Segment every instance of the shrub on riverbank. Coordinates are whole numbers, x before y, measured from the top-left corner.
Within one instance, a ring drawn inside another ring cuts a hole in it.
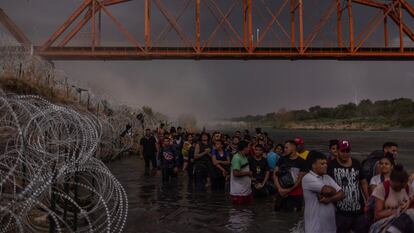
[[[296,110],[288,111],[283,109],[276,113],[269,113],[265,115],[248,116],[235,118],[231,119],[234,121],[242,121],[257,125],[279,128],[308,129],[324,129],[357,130],[382,130],[392,128],[405,128],[414,127],[414,102],[410,99],[402,98],[391,100],[382,100],[373,102],[370,100],[363,100],[358,105],[351,103],[338,105],[337,107],[328,107],[314,106],[306,110]]]

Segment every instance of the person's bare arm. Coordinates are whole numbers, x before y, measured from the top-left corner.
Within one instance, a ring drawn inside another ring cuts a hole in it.
[[[373,191],[376,187],[376,185],[369,185],[369,194],[370,196],[373,192]]]
[[[320,202],[326,204],[331,203],[335,203],[343,199],[345,196],[344,192],[341,189],[339,192],[335,192],[335,194],[334,195],[330,197],[324,196],[321,197]],[[330,188],[332,188],[331,186]]]
[[[281,187],[277,173],[278,173],[279,168],[277,167],[276,167],[273,174],[273,180],[276,188],[279,193],[282,197],[286,196],[290,191],[289,189],[285,189]]]
[[[224,165],[229,165],[230,163],[229,157],[228,159],[227,157],[226,161],[218,161],[219,164]]]
[[[396,210],[392,209],[384,209],[384,201],[378,198],[375,198],[375,219],[377,220],[385,218],[390,216],[396,213]]]
[[[264,181],[263,179],[262,186],[264,186],[266,184],[269,178],[269,171],[266,171],[265,174]]]
[[[250,171],[243,172],[238,170],[233,170],[233,174],[236,178],[237,177],[252,176],[252,172]]]
[[[278,176],[277,173],[279,169],[280,168],[276,167],[275,168],[273,172],[273,181],[275,186],[277,190],[280,190],[281,188],[281,186],[278,180]]]
[[[360,181],[360,183],[363,193],[365,200],[368,200],[369,198],[368,183],[366,180],[367,179],[364,179]]]
[[[303,177],[307,174],[304,172],[299,172],[297,180],[294,186],[288,189],[290,190],[289,192],[291,191],[300,185],[301,185],[301,184]]]
[[[199,159],[205,155],[205,152],[200,152],[200,147],[198,143],[195,148],[194,160],[195,158],[196,160]]]
[[[223,172],[225,172],[225,169],[220,165],[220,161],[215,158],[217,157],[213,156],[212,157],[212,161],[214,166],[221,170]]]
[[[325,185],[322,189],[321,191],[321,195],[327,197],[332,197],[337,193],[335,189],[332,187],[328,185]]]

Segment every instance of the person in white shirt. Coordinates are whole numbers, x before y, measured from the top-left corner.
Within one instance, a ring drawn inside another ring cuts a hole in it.
[[[395,164],[393,156],[391,153],[387,153],[384,157],[380,159],[379,164],[379,166],[380,174],[377,175],[371,178],[369,186],[370,194],[372,194],[373,190],[380,184],[390,179],[390,175]]]
[[[305,207],[304,220],[305,218],[305,233],[335,233],[337,229],[335,218],[335,207],[334,203],[344,198],[344,193],[339,185],[328,175],[326,175],[327,171],[327,159],[325,155],[316,151],[311,151],[308,158],[309,164],[311,168],[310,172],[305,175],[302,181],[302,185],[304,193]]]

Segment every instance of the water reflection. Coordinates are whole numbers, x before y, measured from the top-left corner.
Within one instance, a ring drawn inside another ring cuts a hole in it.
[[[228,223],[226,226],[227,230],[228,229],[232,232],[248,232],[248,230],[250,226],[253,221],[253,213],[251,210],[243,208],[231,208],[229,211],[229,218]]]
[[[218,232],[216,233],[245,232],[287,232],[297,221],[298,215],[291,215],[276,213],[273,210],[273,200],[270,198],[259,200],[255,200],[253,204],[248,206],[233,206],[230,201],[228,195],[228,191],[212,192],[202,192],[194,190],[193,186],[189,184],[186,174],[180,174],[176,182],[162,183],[160,174],[144,174],[144,170],[143,161],[139,160],[136,156],[131,156],[110,164],[109,166],[113,173],[124,186],[127,192],[129,201],[129,212],[126,227],[126,232],[136,233],[153,232],[161,233],[168,232]]]

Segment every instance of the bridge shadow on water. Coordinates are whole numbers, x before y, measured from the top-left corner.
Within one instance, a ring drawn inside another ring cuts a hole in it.
[[[160,174],[145,174],[143,163],[137,156],[132,155],[108,164],[110,169],[124,187],[127,193],[129,201],[129,210],[125,232],[131,233],[174,232],[213,232],[217,233],[234,232],[246,232],[253,233],[270,232],[274,233],[281,232],[288,232],[293,227],[300,217],[298,214],[282,214],[273,212],[273,201],[272,197],[265,199],[255,200],[252,205],[244,206],[233,206],[229,200],[228,191],[219,193],[205,192],[196,192],[188,183],[188,179],[184,173],[180,174],[176,183],[162,185]]]

